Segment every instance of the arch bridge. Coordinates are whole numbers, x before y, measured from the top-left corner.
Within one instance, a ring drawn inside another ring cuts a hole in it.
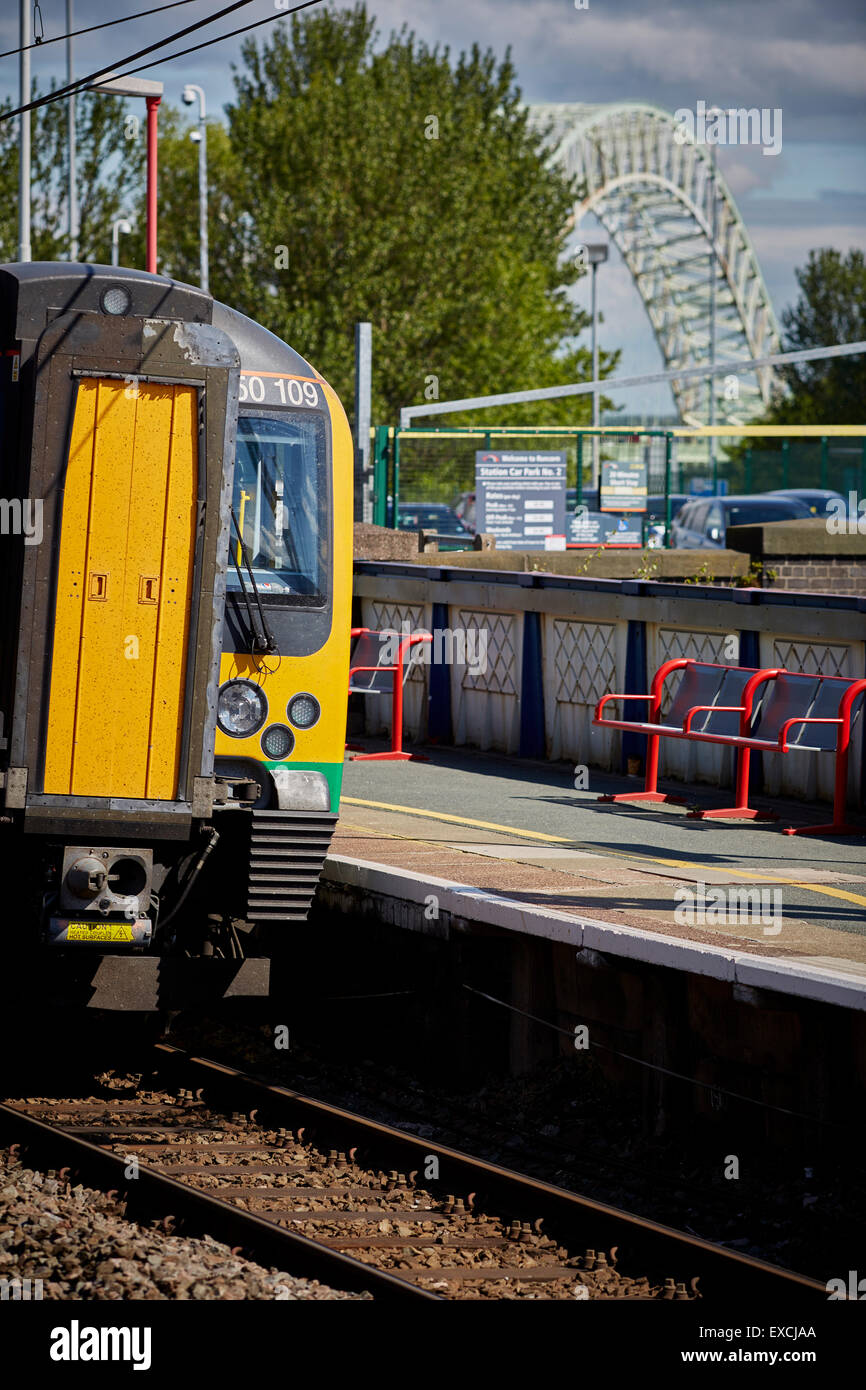
[[[781,351],[778,325],[757,257],[733,197],[708,148],[688,138],[679,143],[674,134],[682,131],[671,112],[643,103],[603,104],[558,103],[530,106],[531,124],[546,132],[553,158],[578,180],[579,201],[575,209],[575,228],[589,211],[595,214],[621,253],[644,304],[668,371],[711,363],[764,356]],[[735,387],[723,377],[713,379],[715,423],[744,424],[763,413],[779,380],[770,367],[739,372]],[[682,419],[689,425],[707,424],[709,416],[708,384],[700,380],[676,381],[670,383]],[[715,321],[715,349],[711,345],[713,317]]]

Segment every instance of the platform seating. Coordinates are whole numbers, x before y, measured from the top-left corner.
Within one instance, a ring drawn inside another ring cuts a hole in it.
[[[349,693],[365,696],[390,696],[392,701],[391,750],[374,753],[356,751],[356,745],[346,745],[347,749],[355,753],[354,760],[406,760],[427,761],[419,755],[406,752],[402,748],[403,688],[413,666],[421,659],[423,644],[432,642],[432,634],[421,631],[403,635],[392,630],[377,631],[366,628],[352,628],[351,637],[356,643],[350,658]],[[395,661],[388,661],[396,638],[399,642]]]
[[[691,813],[701,819],[778,819],[776,813],[755,811],[748,803],[751,750],[788,754],[793,751],[834,753],[836,758],[833,821],[829,824],[786,829],[787,834],[861,834],[845,820],[849,745],[852,725],[860,711],[866,680],[795,673],[779,668],[742,668],[678,659],[663,664],[655,674],[650,695],[605,695],[598,703],[593,724],[647,734],[648,738],[645,791],[599,798],[604,801],[680,801],[684,799],[657,792],[659,740],[664,736],[731,746],[738,749],[735,806]],[[614,700],[648,701],[648,717],[645,721],[607,718],[601,714],[605,705]],[[666,718],[660,717],[666,678],[677,670],[683,673]]]

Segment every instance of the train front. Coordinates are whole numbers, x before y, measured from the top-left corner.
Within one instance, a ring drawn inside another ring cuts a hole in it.
[[[306,884],[313,859],[320,866],[337,807],[333,748],[315,740],[330,725],[329,692],[308,665],[294,682],[286,667],[328,649],[336,603],[348,604],[346,582],[334,583],[332,406],[319,379],[302,428],[288,405],[281,440],[275,408],[237,419],[249,388],[229,319],[242,335],[262,332],[199,290],[144,273],[105,267],[38,264],[0,267],[0,406],[4,507],[0,633],[0,741],[7,918],[4,943],[10,979],[72,1002],[116,1009],[164,1009],[215,996],[267,992],[268,962],[257,922],[292,919],[286,904],[287,850],[313,840],[315,854],[301,854]],[[293,687],[282,718],[268,690]],[[262,730],[250,713],[264,697],[268,719]],[[307,831],[286,833],[287,820],[300,817]]]

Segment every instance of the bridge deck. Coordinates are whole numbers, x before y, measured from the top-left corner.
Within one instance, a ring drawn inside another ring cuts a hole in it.
[[[568,924],[592,923],[594,947],[635,956],[640,938],[645,958],[694,969],[695,945],[706,955],[762,957],[767,988],[775,975],[786,992],[822,994],[822,980],[831,987],[824,995],[866,1008],[866,839],[785,837],[781,825],[823,822],[826,809],[790,804],[790,818],[771,824],[687,820],[687,806],[599,804],[599,794],[640,788],[640,781],[591,771],[590,790],[573,790],[571,769],[563,765],[520,762],[500,755],[429,749],[429,763],[350,762],[346,766],[343,805],[332,854],[386,869],[405,873],[416,894],[430,880],[447,880],[515,904],[510,927],[520,931],[519,909],[536,908],[533,932],[575,941]],[[669,789],[702,806],[727,804],[725,794],[709,787]],[[765,889],[764,913],[737,911],[734,889]],[[682,919],[684,891],[691,890],[699,910],[702,884],[706,912],[691,922]],[[718,887],[725,891],[725,913],[716,907]],[[811,976],[811,988],[798,987]]]

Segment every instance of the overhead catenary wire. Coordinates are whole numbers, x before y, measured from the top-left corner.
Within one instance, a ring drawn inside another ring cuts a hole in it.
[[[167,63],[227,39],[246,33],[277,20],[286,18],[295,13],[316,4],[322,3],[322,0],[303,0],[303,2],[295,5],[291,8],[279,12],[221,35],[191,46],[174,54],[164,56],[160,61]],[[117,77],[128,77],[145,70],[153,65],[145,62],[137,67],[118,74]]]
[[[123,23],[132,22],[140,18],[149,18],[163,10],[168,10],[192,3],[198,3],[200,0],[170,0],[170,3],[154,7],[137,13],[65,33],[49,38],[41,38],[23,48],[19,47],[0,53],[0,59],[11,56],[15,56],[28,49],[45,48],[54,43],[81,36]]]
[[[175,40],[197,31],[223,17],[249,4],[253,0],[233,0],[233,2],[215,14],[119,60],[114,60],[96,71],[48,94],[0,115],[0,121],[5,121],[66,97],[72,92],[77,92],[92,85],[100,78],[105,78],[110,74],[112,78],[126,77],[153,66],[151,62],[119,73],[116,69],[159,50]],[[173,54],[160,57],[162,62],[169,62],[186,55],[292,14],[316,4],[323,0],[304,0],[290,9],[277,11],[261,20],[217,36]]]
[[[101,68],[44,96],[4,113],[0,116],[0,120],[8,120],[49,103],[67,96],[93,83],[99,78],[114,73],[115,68],[157,51],[174,41],[198,30],[233,12],[250,4],[253,0],[232,0],[232,3],[216,13],[166,37],[119,60],[114,60]]]

